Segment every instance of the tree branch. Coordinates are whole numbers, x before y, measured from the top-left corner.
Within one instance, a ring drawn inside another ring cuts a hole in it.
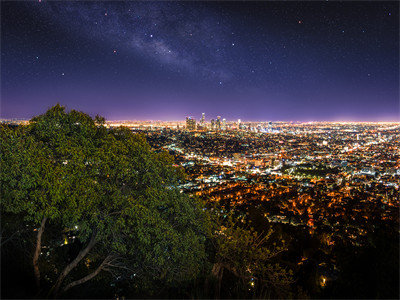
[[[39,229],[38,230],[36,242],[36,246],[33,258],[33,264],[35,279],[37,288],[39,289],[40,287],[40,278],[39,261],[38,263],[40,253],[41,251],[41,242],[42,236],[45,226],[46,220],[47,222],[47,217],[44,217],[41,222],[41,225]]]
[[[93,247],[96,243],[96,231],[94,231],[88,244],[85,248],[80,251],[76,257],[71,263],[66,266],[59,276],[55,284],[51,289],[49,293],[49,295],[53,294],[53,296],[57,296],[61,285],[64,279],[78,264],[89,252]]]
[[[8,237],[4,239],[5,238],[1,235],[0,239],[1,241],[1,246],[4,246],[7,242],[11,241],[14,237],[16,235],[20,233],[21,232],[17,231],[15,232],[11,235]]]
[[[80,279],[72,282],[67,285],[63,290],[63,292],[65,292],[74,286],[82,284],[90,280],[99,274],[104,267],[110,259],[111,257],[109,254],[104,260],[98,267],[95,271]]]

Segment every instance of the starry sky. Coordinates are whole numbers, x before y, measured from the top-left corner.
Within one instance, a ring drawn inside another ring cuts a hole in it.
[[[54,2],[39,0],[30,2],[1,2],[1,118],[31,118],[57,103],[95,115],[100,114],[111,120],[182,120],[188,115],[199,118],[204,111],[208,120],[219,115],[228,120],[301,121],[319,120],[400,121],[399,97],[399,3],[378,1],[360,2],[243,2],[119,2],[115,1],[91,2]]]

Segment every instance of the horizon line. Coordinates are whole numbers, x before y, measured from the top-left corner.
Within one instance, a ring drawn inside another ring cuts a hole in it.
[[[339,123],[400,123],[400,119],[398,120],[382,120],[378,121],[358,120],[303,120],[244,120],[237,118],[241,120],[241,123],[263,123],[267,122],[284,123]],[[185,119],[175,120],[146,119],[106,119],[106,123],[113,122],[163,122],[167,123],[174,122],[185,122]],[[34,117],[30,118],[8,117],[9,118],[0,117],[0,122],[5,121],[13,120],[17,121],[29,121]],[[225,120],[228,122],[237,122],[237,120]],[[211,120],[205,122],[209,124]]]

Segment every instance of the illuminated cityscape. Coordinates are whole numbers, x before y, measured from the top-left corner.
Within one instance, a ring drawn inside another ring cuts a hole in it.
[[[399,1],[65,1],[1,1],[0,201],[1,299],[392,299],[400,299],[400,188]]]
[[[181,122],[123,123],[136,132],[144,133],[155,150],[167,150],[175,156],[176,160],[190,176],[188,181],[180,186],[184,191],[220,204],[223,209],[237,209],[245,213],[251,207],[257,206],[265,210],[265,216],[269,221],[307,227],[311,233],[317,230],[326,231],[331,237],[330,243],[334,243],[336,235],[348,239],[355,243],[362,243],[363,237],[374,220],[390,220],[398,222],[399,215],[400,157],[400,123],[379,123],[311,122],[307,123],[265,122],[236,122],[227,122],[225,126],[213,128],[211,123],[196,124],[194,118],[186,119],[186,126]],[[108,122],[109,126],[120,126],[119,122]]]

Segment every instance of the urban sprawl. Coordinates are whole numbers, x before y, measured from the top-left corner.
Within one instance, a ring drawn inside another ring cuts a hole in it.
[[[219,208],[222,214],[234,211],[239,218],[244,218],[256,208],[266,221],[305,231],[312,236],[316,234],[327,249],[339,241],[345,241],[357,247],[363,245],[368,232],[373,231],[375,224],[384,222],[399,224],[400,148],[400,123],[370,122],[257,122],[227,121],[218,117],[207,122],[204,113],[198,123],[193,117],[187,117],[185,121],[170,122],[154,121],[108,121],[107,126],[126,126],[146,136],[151,146],[157,151],[165,150],[174,155],[176,165],[183,167],[188,177],[180,186],[182,191],[201,198]],[[331,277],[334,272],[334,261],[330,259],[321,259],[323,266],[329,266]],[[299,266],[307,261],[308,256],[303,254],[298,257]],[[9,123],[22,123],[18,120],[2,120]],[[325,285],[326,275],[320,285]]]

